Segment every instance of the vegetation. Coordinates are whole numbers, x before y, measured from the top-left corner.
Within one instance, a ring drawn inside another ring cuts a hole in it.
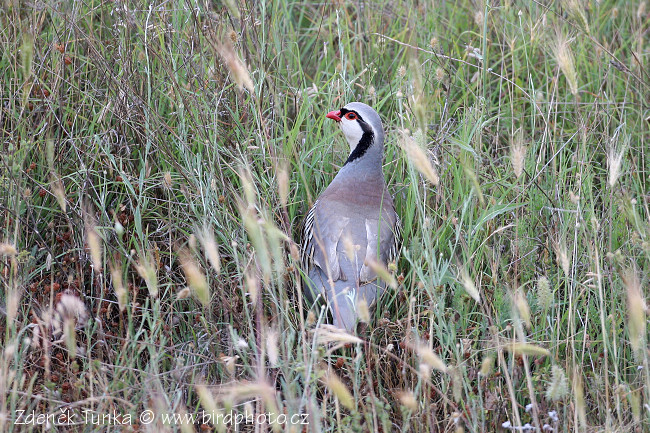
[[[1,135],[0,176],[0,431],[228,431],[232,430],[476,432],[511,431],[650,431],[650,376],[645,296],[650,270],[650,73],[648,68],[650,7],[646,1],[436,1],[310,2],[225,0],[221,2],[6,1],[0,9]],[[324,114],[357,99],[380,111],[387,130],[385,173],[404,224],[404,244],[394,272],[398,288],[387,292],[355,337],[330,328],[324,310],[302,303],[298,252],[301,219],[347,157],[347,142]]]

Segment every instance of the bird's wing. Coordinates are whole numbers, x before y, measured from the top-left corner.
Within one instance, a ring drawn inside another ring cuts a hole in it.
[[[390,231],[390,234],[382,238],[381,249],[384,252],[382,256],[382,262],[386,264],[396,261],[402,240],[402,221],[394,210],[395,218]]]
[[[346,280],[347,276],[342,272],[338,257],[337,248],[342,239],[343,233],[348,225],[350,219],[347,217],[342,217],[332,212],[328,212],[319,205],[319,201],[316,201],[306,217],[303,232],[302,264],[304,269],[309,270],[313,265],[317,266],[334,281],[341,280]]]
[[[379,263],[385,265],[395,260],[401,239],[401,222],[393,209],[390,209],[386,212],[382,212],[382,220],[372,219],[366,219],[366,228],[367,246],[364,260],[360,272],[360,283],[372,281],[378,277],[369,262],[374,261]]]

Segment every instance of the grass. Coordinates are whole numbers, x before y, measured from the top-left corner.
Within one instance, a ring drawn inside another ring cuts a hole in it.
[[[650,427],[650,394],[645,297],[650,269],[648,3],[644,1],[556,2],[239,2],[17,2],[8,0],[0,10],[1,83],[0,302],[0,431],[229,431],[233,430],[474,432],[495,431],[647,431]],[[297,255],[301,219],[347,157],[347,143],[323,115],[354,100],[366,101],[381,113],[387,132],[385,174],[404,224],[404,241],[396,272],[399,288],[383,295],[369,325],[353,338],[326,327],[323,311],[302,302]],[[172,414],[200,416],[187,422],[163,418]]]

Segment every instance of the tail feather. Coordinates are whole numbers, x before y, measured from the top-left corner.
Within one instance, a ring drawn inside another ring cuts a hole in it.
[[[339,294],[330,298],[329,306],[332,313],[334,326],[345,330],[349,332],[354,332],[357,323],[358,317],[354,303],[354,298],[350,297],[345,294]]]
[[[333,325],[349,332],[354,333],[359,319],[357,308],[357,301],[364,298],[369,308],[374,304],[377,298],[384,291],[384,286],[375,282],[370,282],[355,288],[351,281],[338,280],[334,282],[333,286],[329,283],[325,274],[318,268],[313,268],[305,282],[305,288],[304,292],[309,301],[313,302],[321,295],[325,298],[333,318]]]

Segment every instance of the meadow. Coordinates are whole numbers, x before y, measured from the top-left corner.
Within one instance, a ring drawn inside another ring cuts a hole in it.
[[[4,0],[0,12],[0,432],[258,431],[371,432],[635,432],[650,431],[650,383],[646,294],[650,272],[650,5],[647,1],[511,0],[253,1]],[[363,101],[380,112],[386,131],[384,173],[404,225],[400,259],[385,270],[392,285],[353,336],[328,326],[327,312],[302,300],[299,253],[301,220],[349,155],[348,143],[325,114],[352,101]]]

